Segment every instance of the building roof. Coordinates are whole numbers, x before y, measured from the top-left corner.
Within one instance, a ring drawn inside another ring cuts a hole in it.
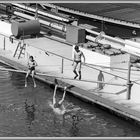
[[[56,5],[72,9],[87,13],[95,15],[102,16],[115,19],[128,21],[128,22],[140,24],[140,3],[58,3]]]

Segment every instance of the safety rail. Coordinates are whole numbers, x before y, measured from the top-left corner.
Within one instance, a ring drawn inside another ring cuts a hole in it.
[[[96,67],[90,66],[90,65],[86,63],[82,63],[84,64],[82,65],[92,69],[102,72],[107,74],[121,79],[126,81],[126,84],[111,83],[102,81],[99,81],[99,78],[97,81],[93,81],[93,80],[91,81],[87,80],[89,81],[83,80],[79,80],[77,81],[82,81],[96,83],[98,84],[98,88],[100,89],[100,86],[102,90],[105,84],[108,85],[121,86],[125,86],[127,87],[127,91],[126,98],[129,100],[131,97],[131,89],[134,83],[138,85],[140,85],[140,83],[135,82],[137,81],[130,80],[131,71],[131,67],[130,60],[129,61],[129,66],[127,76],[127,78],[122,77],[115,74],[111,73],[108,72],[103,70],[104,69],[100,69]],[[58,54],[48,51],[45,50],[37,47],[35,47],[41,50],[56,56],[61,58],[62,59],[61,63],[62,61],[61,66],[61,73],[63,73],[64,69],[64,60],[73,61],[73,60]],[[76,79],[71,79],[67,78],[57,77],[63,79],[75,80]]]
[[[91,80],[80,80],[82,82],[96,83],[106,84],[110,85],[119,86],[127,86],[124,84],[113,83],[105,82]],[[50,77],[54,77],[59,79],[63,79],[70,80],[79,81],[78,79],[74,79],[66,77],[63,77],[50,75],[43,73],[36,72],[36,75],[46,76]],[[7,68],[0,68],[1,71],[7,71],[21,73],[25,73],[23,74],[28,73],[24,70],[19,70]]]
[[[62,60],[61,71],[63,74],[64,68],[64,60],[67,60],[72,62],[73,60],[64,56],[57,54],[53,52],[47,50],[47,51],[44,49],[36,47],[38,49],[51,54],[61,58]],[[91,64],[83,63],[83,66],[85,66],[92,69],[99,71],[101,71],[109,75],[113,75],[111,76],[117,77],[123,80],[127,80],[126,81],[128,80],[125,78],[112,73],[110,73],[101,69],[98,68],[90,65]],[[132,82],[136,84],[140,85],[140,83],[138,83],[132,80],[131,82]],[[100,66],[101,68],[103,67],[101,66]],[[27,45],[29,45],[28,43]]]
[[[105,73],[119,78],[124,80],[128,80],[127,79],[112,73],[110,73],[106,71],[100,69],[92,66],[89,64],[86,63],[84,64],[83,65],[88,67],[92,69],[97,69],[95,70],[101,71]],[[71,61],[74,61],[72,59],[62,56],[53,52],[47,50],[47,51],[44,49],[36,47],[36,48],[41,50],[45,52],[47,52],[54,55],[59,57],[63,59],[62,62],[62,69],[63,69],[64,59]],[[1,33],[0,34],[1,35],[5,37],[10,39],[11,38],[7,35],[5,35]],[[18,41],[19,41],[19,39],[13,38],[13,40]],[[136,81],[131,81],[133,82],[140,85],[140,84],[135,82]],[[98,66],[102,68],[103,67],[105,68],[105,66],[100,66]],[[29,45],[28,43],[27,45]],[[96,66],[95,64],[94,66]],[[63,72],[63,70],[61,71]]]
[[[135,84],[140,85],[140,83],[139,83],[135,81],[129,81],[129,82],[128,84],[128,79],[117,75],[118,74],[114,74],[106,71],[102,69],[102,66],[100,66],[100,68],[93,66],[89,65],[91,64],[83,63],[83,66],[85,66],[94,70],[101,71],[104,73],[105,73],[111,76],[119,78],[126,81],[126,82],[125,86],[130,87],[131,87],[134,82]],[[60,58],[61,58],[61,73],[65,72],[64,71],[64,60],[67,60],[72,62],[73,60],[64,56],[60,55],[55,53],[41,48],[35,47],[36,48],[43,51],[44,52],[54,55]],[[99,83],[104,84],[111,84],[107,82],[97,81],[99,80],[95,81],[91,81],[94,83],[98,83],[97,84]],[[116,82],[116,86],[120,85],[119,86],[124,86],[124,84],[121,85],[122,84],[117,84]],[[3,35],[6,39],[6,37],[9,38],[9,36]],[[24,42],[25,44],[31,46],[25,42],[25,39]],[[18,39],[14,39],[14,38],[12,39],[18,41]],[[112,82],[112,85],[115,85],[115,83],[113,84]],[[70,78],[69,79],[70,81]]]
[[[9,40],[12,39],[11,42],[12,40],[19,41],[19,39],[14,38],[10,38],[14,35],[9,36],[1,33],[0,34],[1,35],[5,37],[3,38],[9,38]]]

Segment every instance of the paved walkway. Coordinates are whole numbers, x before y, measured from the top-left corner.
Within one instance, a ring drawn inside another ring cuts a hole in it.
[[[140,120],[140,97],[139,93],[140,85],[136,84],[133,85],[132,89],[132,93],[131,100],[126,100],[126,87],[123,86],[105,85],[104,89],[103,89],[99,91],[95,90],[97,87],[97,83],[89,82],[86,81],[96,81],[99,73],[99,71],[88,67],[86,66],[82,66],[82,79],[81,81],[77,80],[73,80],[74,75],[72,71],[73,67],[72,66],[72,62],[68,60],[64,60],[64,73],[61,73],[61,63],[62,59],[60,57],[50,54],[48,57],[48,63],[43,65],[39,65],[37,68],[37,71],[43,73],[45,72],[48,75],[59,77],[62,77],[58,79],[62,81],[64,81],[62,82],[75,86],[73,87],[75,88],[71,89],[73,93],[84,98],[89,99],[87,100],[98,102],[99,104],[103,104],[111,109],[125,114],[125,113],[129,116],[133,116],[132,118],[136,117]],[[33,39],[25,40],[26,43],[31,45],[32,46],[37,48],[55,53],[65,57],[71,59],[72,50],[71,46],[54,41],[47,38],[39,38],[37,39]],[[22,59],[13,58],[13,57],[10,51],[9,52],[0,50],[1,59],[2,59],[8,63],[17,67],[21,69],[26,69],[26,62]],[[116,78],[116,76],[113,76],[109,74],[104,73],[105,81],[106,82],[122,84],[126,84],[126,80],[124,80],[120,78]],[[140,75],[136,72],[132,75],[132,79],[140,79]],[[128,77],[126,72],[122,74],[121,75],[120,72],[116,74],[119,74],[124,78]],[[48,79],[49,78],[46,76],[39,76],[44,79]],[[109,73],[110,71],[105,69],[101,69]],[[50,80],[55,79],[51,77],[49,80]],[[112,73],[116,73],[114,70]]]

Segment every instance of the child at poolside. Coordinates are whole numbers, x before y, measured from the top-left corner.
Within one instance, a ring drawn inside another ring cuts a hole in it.
[[[31,74],[34,85],[34,87],[36,87],[36,83],[34,78],[35,72],[35,68],[37,65],[36,61],[34,60],[33,56],[30,56],[29,58],[28,65],[28,69],[25,79],[25,87],[27,87],[27,79],[30,74]]]

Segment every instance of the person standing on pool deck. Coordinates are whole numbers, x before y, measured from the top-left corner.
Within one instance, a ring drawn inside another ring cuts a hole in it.
[[[27,79],[30,74],[32,75],[32,79],[34,84],[34,87],[36,87],[36,83],[34,78],[35,72],[35,68],[37,65],[36,61],[34,60],[33,56],[30,56],[29,58],[28,65],[28,69],[25,79],[25,87],[27,87]]]
[[[75,75],[74,79],[76,79],[78,76],[77,72],[76,71],[76,70],[79,64],[79,70],[78,68],[79,76],[79,80],[81,80],[81,67],[82,63],[81,59],[83,56],[84,60],[84,64],[85,62],[85,57],[82,51],[79,50],[79,46],[76,45],[74,49],[76,49],[74,51],[74,55],[73,64],[71,64],[75,66],[74,67],[73,71]]]
[[[104,76],[102,72],[103,71],[100,71],[98,77],[98,81],[100,82],[104,82]],[[103,89],[104,85],[104,83],[97,83],[98,88],[99,90]]]

